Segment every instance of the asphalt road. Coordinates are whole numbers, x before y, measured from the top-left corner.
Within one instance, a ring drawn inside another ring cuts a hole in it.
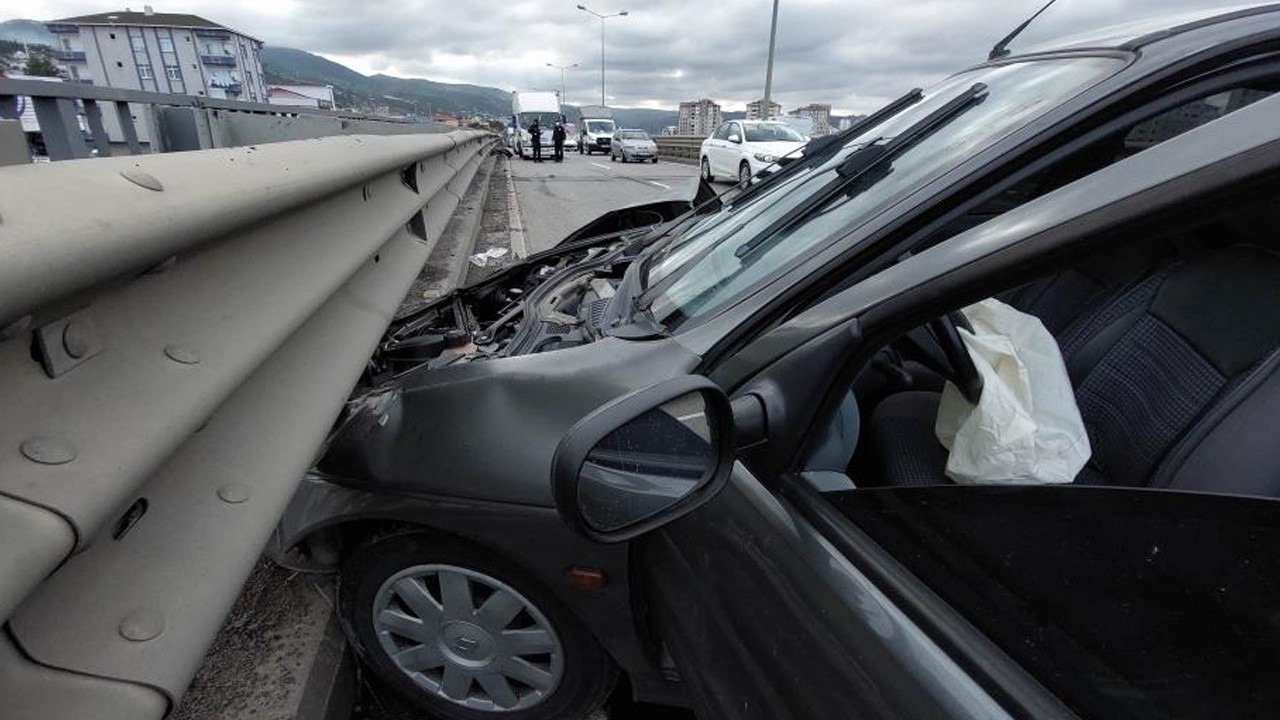
[[[524,226],[528,254],[550,248],[566,236],[607,211],[630,205],[666,199],[690,199],[696,194],[698,170],[696,166],[662,160],[657,163],[616,163],[601,155],[579,155],[575,152],[567,152],[563,163],[548,161],[539,163],[513,158],[510,163],[516,194]]]

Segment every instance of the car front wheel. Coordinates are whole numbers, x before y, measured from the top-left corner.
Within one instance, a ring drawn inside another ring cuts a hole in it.
[[[701,159],[701,173],[703,178],[708,182],[714,182],[715,179],[711,172],[708,158],[704,155]]]
[[[744,160],[740,165],[738,175],[738,184],[745,189],[750,185],[752,174],[749,164]]]
[[[604,702],[617,677],[610,659],[581,624],[549,592],[498,557],[465,543],[408,533],[379,539],[356,550],[344,563],[339,591],[340,609],[357,654],[388,683],[435,717],[450,720],[546,720],[585,717]]]

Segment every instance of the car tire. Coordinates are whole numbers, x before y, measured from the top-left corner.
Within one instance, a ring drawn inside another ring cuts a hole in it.
[[[738,185],[745,190],[749,186],[752,175],[749,164],[745,161],[740,163],[738,174]]]
[[[610,161],[613,162],[617,162],[617,156],[613,153],[611,151],[610,156]]]
[[[585,717],[604,703],[617,680],[616,666],[590,633],[548,590],[496,555],[467,543],[423,534],[400,534],[377,539],[356,549],[343,563],[338,593],[339,609],[352,645],[362,661],[410,701],[441,720],[547,720]],[[411,596],[414,602],[467,621],[456,619],[426,630],[406,598]],[[526,644],[524,652],[508,653],[501,638],[517,633]],[[484,660],[488,660],[503,671],[487,673],[477,665]],[[479,618],[487,606],[498,615],[488,623]],[[453,611],[444,587],[453,587]],[[395,627],[422,635],[397,634]],[[473,607],[470,616],[457,607]],[[468,588],[465,596],[456,592],[459,587]]]
[[[701,172],[703,179],[710,183],[716,181],[710,170],[709,159],[705,156],[703,156],[700,163],[701,167]]]
[[[652,158],[651,161],[653,164],[657,164],[658,162],[658,158],[654,157],[656,158]]]

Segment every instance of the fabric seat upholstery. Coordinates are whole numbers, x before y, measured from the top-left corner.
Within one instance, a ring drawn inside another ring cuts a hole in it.
[[[1094,453],[1078,483],[1218,489],[1227,485],[1205,479],[1215,463],[1229,461],[1253,469],[1229,486],[1247,493],[1280,494],[1280,465],[1261,468],[1240,458],[1280,459],[1262,428],[1274,431],[1280,423],[1280,357],[1275,350],[1280,346],[1280,257],[1259,248],[1241,246],[1205,253],[1157,273],[1080,320],[1058,336]],[[938,405],[911,392],[888,397],[874,412],[868,433],[882,482],[903,485],[949,482],[943,472],[947,455],[932,433]],[[1255,421],[1246,427],[1236,414],[1245,413]]]

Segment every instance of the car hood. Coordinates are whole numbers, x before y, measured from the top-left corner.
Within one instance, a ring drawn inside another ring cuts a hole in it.
[[[554,507],[550,475],[553,453],[564,434],[588,413],[614,399],[666,379],[691,372],[699,359],[672,339],[631,341],[608,337],[593,344],[554,351],[409,372],[350,401],[345,415],[317,469],[328,481],[363,489]]]

